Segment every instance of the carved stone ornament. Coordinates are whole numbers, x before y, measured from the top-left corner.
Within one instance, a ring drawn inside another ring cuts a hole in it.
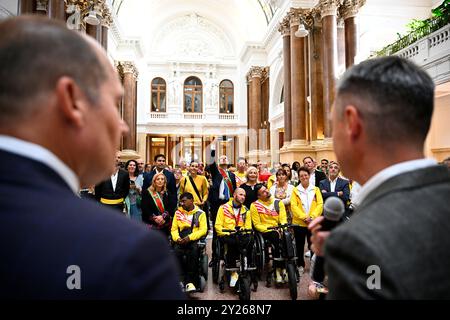
[[[290,20],[290,26],[297,26],[300,24],[304,24],[306,28],[307,27],[312,26],[314,20],[311,21],[313,18],[311,9],[305,9],[291,8],[291,9],[288,14],[288,16]]]
[[[289,18],[290,17],[286,16],[279,25],[278,31],[283,35],[281,36],[290,36],[290,23]]]
[[[106,27],[109,28],[111,27],[113,23],[113,19],[110,11],[106,4],[104,4],[103,6],[102,4],[101,10],[102,14],[101,25]]]
[[[343,1],[344,0],[320,0],[319,5],[319,7],[321,11],[321,16],[323,17],[331,15],[337,15],[338,8],[339,8]]]
[[[132,73],[134,78],[137,79],[139,73],[133,61],[121,61],[120,64],[123,74]]]
[[[345,0],[339,11],[340,15],[344,20],[351,17],[355,17],[358,13],[359,9],[366,3],[366,0]]]
[[[256,66],[252,66],[247,74],[247,80],[250,81],[251,81],[251,78],[257,77],[262,78],[263,74],[263,67]]]

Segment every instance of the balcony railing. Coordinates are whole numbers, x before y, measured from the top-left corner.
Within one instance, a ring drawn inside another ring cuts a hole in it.
[[[419,40],[413,44],[408,47],[403,49],[396,53],[399,56],[411,60],[420,65],[427,64],[441,57],[446,56],[450,54],[450,23],[442,28],[427,36]]]
[[[166,119],[168,118],[168,114],[166,113],[151,112],[150,114],[150,118],[153,119]]]
[[[174,122],[189,123],[193,121],[198,122],[202,122],[211,124],[214,123],[233,123],[239,120],[239,114],[223,114],[197,113],[171,113],[149,112],[147,115],[147,121],[155,122],[170,123]]]
[[[425,20],[425,25],[422,27],[412,32],[393,43],[387,46],[381,50],[376,53],[375,56],[387,56],[392,55],[401,50],[406,48],[419,40],[424,38],[448,24],[448,20],[444,17],[436,17]],[[415,55],[414,49],[413,52],[409,52],[408,54]]]
[[[193,120],[199,120],[204,119],[204,115],[202,114],[184,114],[184,119]]]
[[[219,120],[235,120],[237,119],[237,115],[233,114],[219,114]]]

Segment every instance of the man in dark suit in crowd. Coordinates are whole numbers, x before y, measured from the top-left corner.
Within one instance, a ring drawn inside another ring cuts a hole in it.
[[[115,171],[109,179],[103,181],[95,186],[95,196],[96,200],[105,205],[123,212],[124,206],[124,201],[129,192],[130,186],[130,182],[129,175],[127,172],[120,168],[120,154],[119,150],[116,154],[116,164]]]
[[[236,179],[234,174],[227,169],[229,163],[226,154],[219,157],[219,166],[217,166],[216,159],[216,153],[215,146],[211,143],[211,155],[209,169],[211,176],[212,184],[210,188],[208,200],[209,204],[209,215],[212,225],[214,226],[218,210],[220,206],[228,202],[232,196],[236,187]],[[213,256],[210,265],[212,265],[213,260],[217,258],[215,252],[217,237],[215,228],[213,227],[213,244],[212,242]]]
[[[343,202],[346,208],[348,207],[349,195],[350,197],[349,181],[345,179],[340,178],[339,175],[340,171],[340,167],[338,163],[333,161],[328,165],[329,175],[329,179],[327,179],[320,181],[320,189],[322,193],[323,198],[324,202],[328,197],[332,196],[339,197]]]
[[[22,16],[0,21],[0,201],[0,299],[176,299],[183,298],[177,279],[178,270],[175,259],[170,253],[165,238],[93,201],[81,199],[76,195],[80,185],[94,185],[111,175],[114,170],[114,157],[121,135],[129,130],[117,112],[117,103],[122,97],[123,89],[115,71],[102,48],[92,39],[70,30],[62,23],[42,17]],[[11,163],[18,172],[11,172]]]
[[[450,268],[450,256],[447,251],[450,246],[450,207],[447,202],[450,192],[450,175],[448,170],[431,159],[424,159],[424,142],[429,129],[433,111],[434,95],[434,83],[427,73],[412,63],[396,56],[367,60],[349,69],[341,78],[332,115],[333,133],[335,152],[345,174],[363,185],[358,197],[355,211],[351,219],[333,230],[326,240],[327,233],[318,231],[319,219],[312,223],[314,250],[322,255],[322,245],[326,238],[324,250],[325,269],[329,277],[329,299],[450,299],[450,281],[448,275]]]
[[[151,171],[147,173],[144,173],[143,190],[145,190],[149,188],[152,182],[154,175],[161,172],[165,175],[167,182],[167,190],[169,198],[169,205],[168,212],[173,215],[177,207],[177,201],[178,203],[177,195],[177,191],[175,178],[173,173],[166,168],[166,158],[164,154],[159,154],[154,157],[154,164],[155,168]]]
[[[328,178],[327,177],[325,173],[316,169],[316,163],[315,161],[312,157],[308,156],[303,159],[304,168],[305,167],[309,170],[310,174],[310,184],[311,184],[319,188],[320,188],[320,181],[321,181]]]

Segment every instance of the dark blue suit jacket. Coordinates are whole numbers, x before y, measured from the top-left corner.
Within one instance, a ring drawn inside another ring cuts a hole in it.
[[[169,213],[173,216],[177,207],[177,190],[175,178],[173,173],[166,169],[165,168],[163,172],[166,177],[167,182],[168,200],[169,207],[167,209]],[[156,173],[156,170],[152,170],[151,172],[145,173],[143,175],[143,183],[142,190],[146,190],[150,187],[153,178]]]
[[[0,299],[181,299],[185,297],[179,289],[178,270],[175,258],[170,254],[167,242],[161,235],[146,229],[143,225],[131,221],[114,210],[107,208],[93,201],[78,198],[59,175],[47,166],[33,160],[0,150]],[[81,273],[81,290],[67,288],[67,280],[74,272],[67,274],[67,268],[72,265],[79,266]]]
[[[321,181],[320,182],[320,190],[322,193],[322,189],[328,191],[322,194],[324,202],[328,197],[333,196],[334,196],[338,197],[337,192],[342,191],[343,195],[339,197],[344,202],[346,209],[350,194],[349,183],[349,181],[345,179],[338,177],[336,182],[335,191],[336,192],[331,192],[331,188],[329,179],[325,179]]]
[[[219,198],[219,193],[220,187],[223,177],[220,173],[219,169],[215,161],[215,150],[211,150],[211,155],[209,168],[211,175],[212,184],[210,187],[209,193],[208,200],[211,205],[212,211],[216,211],[222,204],[228,202]],[[229,172],[230,179],[232,184],[233,190],[231,193],[236,189],[236,182],[234,173]],[[230,196],[231,197],[234,195],[230,194]],[[213,215],[216,213],[214,212]]]

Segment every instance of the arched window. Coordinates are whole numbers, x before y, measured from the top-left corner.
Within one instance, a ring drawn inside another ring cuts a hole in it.
[[[151,85],[152,89],[151,90],[152,94],[151,99],[151,111],[154,112],[166,112],[166,83],[164,79],[157,77],[159,78],[154,78]]]
[[[223,80],[220,84],[220,104],[219,109],[220,113],[231,113],[231,115],[234,111],[234,96],[233,98],[234,92],[233,83],[229,80]]]
[[[196,77],[190,77],[185,80],[184,85],[184,112],[191,112],[202,113],[202,82]]]

